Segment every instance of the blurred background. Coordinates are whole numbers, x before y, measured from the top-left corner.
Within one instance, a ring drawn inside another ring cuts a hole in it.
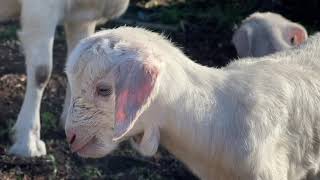
[[[21,46],[16,34],[19,29],[19,21],[11,21],[0,24],[0,162],[0,179],[45,179],[49,178],[54,179],[141,179],[196,179],[186,168],[163,149],[161,148],[155,157],[150,158],[140,157],[126,142],[122,144],[120,149],[109,156],[98,160],[90,160],[81,158],[70,152],[66,142],[63,129],[58,126],[58,121],[62,108],[66,83],[65,76],[63,72],[66,52],[64,34],[62,27],[58,28],[54,48],[54,71],[45,93],[41,111],[42,128],[41,133],[42,138],[47,144],[48,155],[40,158],[17,158],[6,155],[10,143],[10,129],[14,123],[23,99],[26,81],[24,62]],[[316,0],[148,0],[131,0],[131,4],[126,14],[119,19],[107,23],[99,26],[97,30],[124,25],[144,27],[165,34],[189,56],[198,63],[212,67],[221,67],[237,57],[235,49],[231,43],[232,34],[244,18],[256,11],[264,12],[269,11],[276,12],[293,21],[305,26],[309,34],[315,33],[320,27],[320,1]]]

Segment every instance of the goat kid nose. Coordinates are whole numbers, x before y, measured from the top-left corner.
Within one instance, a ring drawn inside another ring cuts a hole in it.
[[[76,138],[76,133],[75,132],[71,130],[67,130],[66,133],[67,140],[70,145],[71,145],[75,142]]]

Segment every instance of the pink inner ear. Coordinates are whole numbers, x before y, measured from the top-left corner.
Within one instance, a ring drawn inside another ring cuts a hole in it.
[[[125,122],[123,121],[125,120],[127,116],[126,115],[125,109],[123,108],[125,108],[128,97],[129,92],[130,91],[126,90],[125,91],[120,94],[119,93],[117,104],[118,107],[116,113],[116,121],[119,123]]]
[[[131,61],[120,66],[120,71],[118,75],[119,77],[116,83],[116,103],[115,126],[115,136],[118,137],[124,134],[128,129],[136,118],[137,113],[143,106],[146,102],[150,95],[154,87],[155,81],[158,75],[158,69],[151,65],[147,64],[143,64],[137,61]]]
[[[132,104],[139,105],[143,104],[147,97],[146,97],[151,91],[153,87],[151,86],[152,84],[151,82],[147,82],[147,83],[142,85],[142,87],[135,90],[135,92],[129,92],[129,90],[127,89],[122,92],[118,95],[117,105],[116,120],[119,124],[120,123],[124,122],[127,117],[126,111],[126,107],[127,107],[129,102],[127,101],[131,101]]]
[[[302,44],[306,39],[307,38],[304,31],[300,28],[295,28],[291,30],[293,31],[292,32],[294,39],[296,45]]]

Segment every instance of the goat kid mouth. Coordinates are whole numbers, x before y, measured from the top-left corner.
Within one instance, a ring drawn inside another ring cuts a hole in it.
[[[76,153],[77,153],[88,146],[94,143],[96,140],[95,136],[94,136],[92,137],[91,137],[79,143],[73,144],[70,145],[71,151],[71,152]]]

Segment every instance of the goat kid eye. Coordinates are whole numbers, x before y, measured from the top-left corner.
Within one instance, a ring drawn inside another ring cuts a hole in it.
[[[106,97],[111,95],[112,93],[112,88],[109,86],[100,86],[102,87],[97,87],[97,94],[100,96]]]
[[[290,41],[291,45],[296,45],[295,40],[295,36],[294,36],[292,37],[291,37]]]

